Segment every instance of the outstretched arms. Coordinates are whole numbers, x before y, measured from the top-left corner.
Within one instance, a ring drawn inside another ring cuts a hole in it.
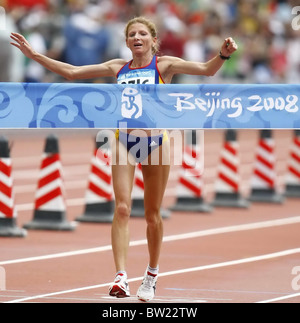
[[[49,70],[69,80],[82,79],[89,79],[99,77],[114,77],[120,69],[126,62],[120,59],[112,60],[102,64],[94,65],[80,66],[76,66],[61,62],[50,58],[35,51],[31,46],[24,36],[17,33],[12,33],[11,38],[14,42],[10,43],[17,48],[27,57],[34,60]]]
[[[182,59],[168,56],[160,58],[161,64],[161,71],[163,75],[163,78],[167,80],[171,76],[177,74],[200,75],[211,76],[215,75],[218,70],[222,67],[226,59],[224,59],[225,57],[227,58],[235,52],[238,48],[238,47],[234,40],[230,37],[225,39],[223,43],[219,54],[207,62],[203,63],[198,62],[186,61]]]
[[[115,77],[119,71],[126,63],[126,61],[121,59],[114,59],[101,64],[81,66],[76,66],[61,62],[50,58],[35,51],[31,46],[24,36],[17,33],[12,33],[11,37],[13,41],[11,44],[20,50],[27,57],[34,60],[49,70],[69,80],[82,79],[90,79],[100,77]],[[173,75],[178,74],[200,75],[211,76],[215,75],[225,62],[225,58],[230,56],[239,48],[233,39],[230,37],[225,39],[220,51],[220,55],[216,56],[207,62],[203,63],[198,62],[186,61],[180,58],[168,56],[159,57],[158,63],[159,65],[159,69],[166,83],[170,83]]]
[[[221,68],[226,60],[227,59],[229,59],[232,54],[238,49],[238,47],[234,40],[230,37],[225,39],[221,48],[219,55],[218,55],[214,58],[204,64],[206,71],[206,75],[211,76],[215,75],[217,71]]]

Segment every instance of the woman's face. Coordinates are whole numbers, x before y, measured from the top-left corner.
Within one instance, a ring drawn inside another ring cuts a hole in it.
[[[129,27],[126,43],[128,47],[132,52],[135,55],[142,55],[146,54],[150,51],[152,54],[152,49],[155,44],[157,40],[156,38],[153,38],[147,26],[141,23],[135,23]]]

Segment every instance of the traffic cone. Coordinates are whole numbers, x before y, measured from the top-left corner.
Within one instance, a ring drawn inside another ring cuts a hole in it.
[[[44,153],[42,160],[37,192],[36,193],[34,216],[32,221],[23,226],[28,229],[45,230],[57,230],[70,231],[74,230],[76,226],[76,222],[68,222],[66,218],[66,208],[64,196],[64,186],[62,176],[62,169],[59,152],[59,146],[57,136],[51,135],[47,138]]]
[[[10,156],[10,151],[8,142],[5,137],[1,136],[0,139],[0,237],[25,237],[27,234],[26,230],[17,227],[16,222],[17,214],[16,209],[14,203],[13,180],[12,175],[12,162]]]
[[[286,177],[286,187],[285,196],[290,197],[300,197],[300,130],[295,130],[294,133],[293,143],[291,148],[289,161],[288,162],[288,171]]]
[[[192,129],[191,136],[187,136],[186,144],[184,148],[182,161],[177,188],[177,199],[175,204],[169,209],[173,211],[208,212],[212,212],[212,207],[204,202],[203,193],[203,181],[202,177],[203,169],[203,164],[201,161],[201,155],[203,152],[201,148],[201,144],[197,144],[197,131]]]
[[[132,201],[131,216],[134,217],[144,217],[145,215],[144,202],[144,184],[142,172],[142,166],[141,164],[137,164],[134,181],[133,193],[132,194],[133,198]],[[162,208],[160,210],[161,218],[166,219],[170,217],[170,213],[169,211]]]
[[[101,148],[106,143],[97,141],[95,151],[91,163],[91,168],[88,186],[85,197],[86,202],[84,214],[77,218],[76,221],[84,222],[105,223],[110,223],[113,221],[114,213],[114,207],[112,185],[111,160],[111,150]]]
[[[216,183],[216,195],[214,200],[212,203],[213,206],[231,207],[244,208],[249,208],[249,202],[241,196],[240,191],[239,158],[239,145],[237,139],[237,135],[236,131],[231,129],[226,132],[224,145],[221,153],[220,162],[220,166]]]
[[[256,158],[253,175],[251,181],[251,190],[250,201],[260,202],[279,203],[283,203],[284,199],[283,195],[278,194],[276,189],[277,181],[277,175],[275,169],[275,164],[276,162],[274,150],[275,148],[275,143],[272,137],[272,130],[260,130],[260,138],[257,149]]]

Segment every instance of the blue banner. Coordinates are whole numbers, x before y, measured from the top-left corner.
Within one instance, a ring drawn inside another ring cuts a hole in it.
[[[210,85],[149,85],[83,84],[64,83],[58,84],[20,83],[0,83],[0,128],[87,128],[110,129],[122,128],[175,129],[224,129],[228,128],[241,129],[291,129],[300,128],[300,85]]]

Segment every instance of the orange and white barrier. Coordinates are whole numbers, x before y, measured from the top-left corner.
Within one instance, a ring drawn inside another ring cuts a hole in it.
[[[295,130],[294,133],[293,141],[288,162],[288,169],[286,177],[286,188],[285,195],[288,197],[300,197],[300,130]]]
[[[10,158],[0,158],[0,217],[11,218],[16,217],[16,212],[14,204],[13,188],[12,167],[12,163]]]
[[[67,231],[75,229],[75,223],[66,221],[66,211],[64,183],[62,176],[62,167],[60,159],[58,144],[58,139],[54,136],[48,136],[46,143],[45,151],[42,157],[42,160],[35,202],[34,220],[28,223],[23,226],[28,229],[53,230],[65,230]]]
[[[240,191],[240,176],[239,169],[240,165],[239,154],[239,144],[237,140],[237,135],[235,130],[227,130],[225,137],[225,141],[221,152],[219,169],[215,186],[216,195],[214,200],[212,204],[214,206],[235,207],[246,208],[249,206],[249,202],[241,196]]]
[[[10,156],[10,151],[7,139],[1,136],[0,141],[0,236],[11,236],[22,237],[26,236],[26,230],[18,228],[16,225],[17,214],[14,202],[13,180],[12,173],[12,162]]]
[[[198,145],[197,135],[197,131],[192,129],[191,138],[187,138],[187,142],[183,150],[182,165],[179,174],[178,182],[176,190],[177,190],[176,194],[177,198],[176,203],[170,209],[173,211],[207,212],[212,211],[212,207],[204,202],[203,193],[204,188],[203,185],[203,177],[202,177],[204,168],[203,153],[203,147],[201,147],[202,141]]]
[[[251,181],[251,194],[249,198],[251,201],[260,202],[281,203],[284,201],[284,197],[277,192],[277,176],[276,169],[275,146],[275,142],[272,136],[272,130],[260,130],[260,137],[257,148],[253,174]]]
[[[193,146],[186,146],[184,150],[183,155],[182,166],[179,178],[178,193],[179,196],[192,197],[200,198],[202,196],[203,190],[202,170],[192,167],[193,162],[198,156],[197,147]]]
[[[41,166],[35,203],[35,210],[58,211],[65,212],[66,210],[64,187],[63,186],[62,169],[61,164],[60,157],[58,153],[45,153],[42,158]]]
[[[114,214],[114,201],[112,186],[111,157],[111,149],[102,149],[101,144],[97,143],[91,162],[91,167],[88,185],[85,196],[85,209],[84,214],[76,219],[77,221],[84,222],[94,222],[98,223],[105,222],[112,222]]]

